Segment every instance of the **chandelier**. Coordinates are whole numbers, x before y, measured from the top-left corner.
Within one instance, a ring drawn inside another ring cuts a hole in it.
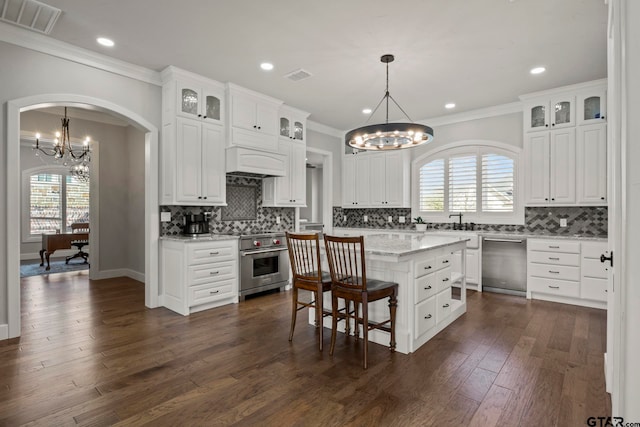
[[[370,115],[365,126],[349,131],[345,137],[345,142],[347,146],[361,150],[393,150],[413,147],[433,141],[433,129],[427,126],[415,123],[411,119],[390,94],[389,91],[389,63],[394,61],[394,56],[390,54],[386,54],[380,58],[381,62],[386,64],[386,89],[385,94],[376,107]],[[411,123],[389,123],[389,99],[394,103]],[[386,118],[385,123],[379,124],[367,125],[380,106],[384,101],[386,104]]]
[[[88,181],[89,177],[89,165],[91,158],[90,153],[91,151],[89,146],[90,138],[85,138],[81,148],[73,148],[70,141],[69,124],[69,119],[67,116],[67,106],[64,109],[64,118],[61,119],[62,124],[61,131],[55,133],[55,138],[51,147],[42,147],[40,144],[40,134],[36,132],[36,144],[32,147],[37,157],[41,153],[51,157],[62,163],[66,167],[70,167],[69,171],[71,175],[84,182]]]

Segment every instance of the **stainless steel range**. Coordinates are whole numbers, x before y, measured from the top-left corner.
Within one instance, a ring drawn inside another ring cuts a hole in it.
[[[240,290],[239,294],[241,301],[248,295],[277,288],[283,289],[287,284],[289,279],[289,262],[285,237],[283,232],[241,235],[239,240],[240,260]]]

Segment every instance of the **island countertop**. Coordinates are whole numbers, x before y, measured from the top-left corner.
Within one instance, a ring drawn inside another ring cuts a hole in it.
[[[368,235],[364,237],[365,253],[372,255],[393,256],[397,257],[411,255],[421,252],[442,247],[469,240],[466,236],[459,236],[453,235],[449,236],[422,234],[385,233],[379,234]]]

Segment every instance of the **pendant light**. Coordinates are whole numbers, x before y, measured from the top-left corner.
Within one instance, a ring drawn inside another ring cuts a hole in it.
[[[411,119],[390,94],[389,89],[389,63],[394,61],[394,56],[390,54],[386,54],[380,58],[381,62],[386,64],[386,89],[385,94],[371,114],[364,126],[355,129],[348,132],[345,137],[345,144],[349,147],[360,150],[368,150],[377,151],[402,149],[415,147],[433,141],[433,129],[427,126],[413,122]],[[410,122],[389,123],[389,99],[395,104]],[[367,124],[371,119],[383,102],[385,102],[386,110],[386,118],[385,123],[369,125]]]

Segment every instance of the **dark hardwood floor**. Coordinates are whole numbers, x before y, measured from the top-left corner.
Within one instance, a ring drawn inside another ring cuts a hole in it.
[[[22,338],[0,342],[0,425],[177,425],[285,425],[504,426],[584,426],[588,417],[610,414],[609,396],[605,393],[603,360],[606,315],[604,311],[495,294],[468,292],[468,313],[412,355],[391,354],[386,347],[372,344],[369,349],[369,370],[361,369],[360,345],[339,335],[334,357],[328,356],[330,333],[325,334],[325,352],[318,353],[315,329],[307,324],[305,315],[299,316],[293,343],[289,343],[290,293],[272,294],[184,317],[163,308],[145,309],[143,284],[126,278],[90,282],[85,271],[22,279]]]

